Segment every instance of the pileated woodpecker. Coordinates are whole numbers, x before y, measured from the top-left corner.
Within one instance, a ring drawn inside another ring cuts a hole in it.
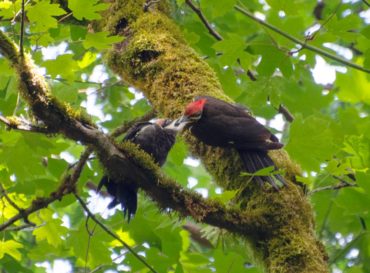
[[[152,156],[155,163],[161,166],[165,163],[168,153],[175,142],[176,134],[176,130],[168,128],[165,128],[173,121],[161,119],[154,123],[148,122],[137,123],[129,129],[123,141],[130,141],[138,145],[139,147]],[[107,176],[103,176],[98,186],[98,192],[104,184],[108,192],[113,198],[112,202],[107,207],[111,209],[120,203],[124,213],[124,216],[129,222],[132,216],[136,213],[137,207],[137,193],[138,189],[136,183],[127,180],[123,181],[117,181],[112,179]]]
[[[248,173],[254,173],[261,169],[272,166],[276,169],[275,165],[267,153],[268,150],[280,149],[283,145],[274,135],[254,118],[248,112],[245,108],[239,105],[233,104],[208,96],[200,96],[186,106],[184,114],[171,125],[179,130],[185,129],[189,129],[193,135],[206,144],[219,147],[233,147],[238,151],[245,168]],[[278,189],[275,178],[285,185],[287,183],[280,174],[273,174],[273,176],[254,176],[253,179],[261,184],[266,181],[272,185],[275,189]]]

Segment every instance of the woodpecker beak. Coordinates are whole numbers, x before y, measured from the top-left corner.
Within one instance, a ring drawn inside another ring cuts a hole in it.
[[[190,122],[191,120],[186,116],[184,115],[182,116],[178,119],[175,121],[174,126],[177,127],[184,123],[184,125]]]
[[[176,131],[182,131],[186,125],[190,122],[190,119],[187,118],[189,117],[183,116],[173,121],[168,125],[164,128]]]

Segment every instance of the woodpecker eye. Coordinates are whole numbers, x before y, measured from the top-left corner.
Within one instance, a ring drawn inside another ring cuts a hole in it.
[[[193,121],[199,120],[201,118],[202,112],[198,112],[200,113],[196,113],[191,116],[189,116],[189,119]]]

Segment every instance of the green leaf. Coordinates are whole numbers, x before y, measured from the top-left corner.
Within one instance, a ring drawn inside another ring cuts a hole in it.
[[[286,148],[290,155],[298,161],[305,169],[318,171],[321,163],[331,159],[333,155],[337,150],[337,145],[335,144],[333,132],[330,129],[331,121],[325,117],[318,115],[312,115],[304,119],[298,115],[291,126],[289,140]]]
[[[83,43],[83,44],[86,49],[90,49],[92,47],[96,48],[98,50],[102,50],[110,48],[112,44],[120,42],[125,38],[118,36],[110,36],[109,32],[103,32],[89,33],[86,35],[86,39]]]
[[[34,230],[33,234],[36,238],[37,241],[41,241],[45,240],[51,245],[55,247],[59,247],[62,243],[63,241],[61,237],[66,234],[68,230],[65,226],[61,226],[62,222],[60,219],[52,219],[48,217],[47,222]]]
[[[349,69],[347,74],[337,73],[337,83],[339,87],[339,91],[337,94],[339,99],[346,102],[355,103],[362,102],[370,105],[370,81],[367,77],[365,73],[354,69]],[[351,80],[347,80],[350,76]]]
[[[0,18],[5,19],[13,19],[16,12],[16,11],[20,9],[20,2],[22,1],[14,1],[4,0],[0,2]]]
[[[344,143],[344,148],[342,148],[344,151],[351,155],[350,159],[349,159],[353,168],[360,170],[367,170],[369,166],[369,141],[362,136],[352,135],[348,135],[350,136],[346,136]]]
[[[62,8],[60,8],[58,4],[51,4],[50,1],[43,0],[36,3],[35,5],[27,6],[27,17],[31,24],[31,31],[36,32],[44,32],[52,28],[57,28],[57,20],[53,17],[62,15],[66,13]]]
[[[5,240],[0,240],[0,261],[4,256],[6,253],[18,261],[22,260],[21,259],[21,253],[17,250],[24,247],[23,246],[23,245],[19,243],[14,240],[9,240],[3,241]]]
[[[233,6],[235,5],[236,1],[232,0],[217,1],[207,0],[202,0],[200,5],[201,9],[210,9],[212,12],[212,16],[216,17],[221,16],[222,16],[228,12],[233,11]]]
[[[232,65],[236,63],[237,59],[241,59],[244,66],[247,67],[250,65],[253,59],[251,55],[247,52],[245,50],[247,46],[245,41],[239,35],[229,34],[225,39],[214,44],[213,47],[216,51],[222,52],[219,61],[224,65]]]
[[[78,63],[73,59],[73,55],[71,54],[63,54],[65,55],[60,55],[54,60],[48,60],[44,62],[44,66],[46,67],[48,73],[54,78],[55,78],[59,75],[61,77],[66,80],[72,81],[74,78],[75,71],[79,69]]]
[[[109,7],[109,4],[105,3],[99,3],[99,0],[69,0],[68,3],[68,8],[72,10],[73,14],[74,17],[79,20],[84,20],[82,19],[91,20],[95,20],[100,19],[102,18],[99,12],[105,10]]]

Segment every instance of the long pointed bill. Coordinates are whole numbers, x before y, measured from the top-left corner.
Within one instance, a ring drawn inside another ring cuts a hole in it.
[[[184,129],[185,125],[187,125],[190,121],[187,116],[183,116],[179,118],[173,121],[173,122],[166,126],[166,129],[169,129],[178,131],[182,131]]]

